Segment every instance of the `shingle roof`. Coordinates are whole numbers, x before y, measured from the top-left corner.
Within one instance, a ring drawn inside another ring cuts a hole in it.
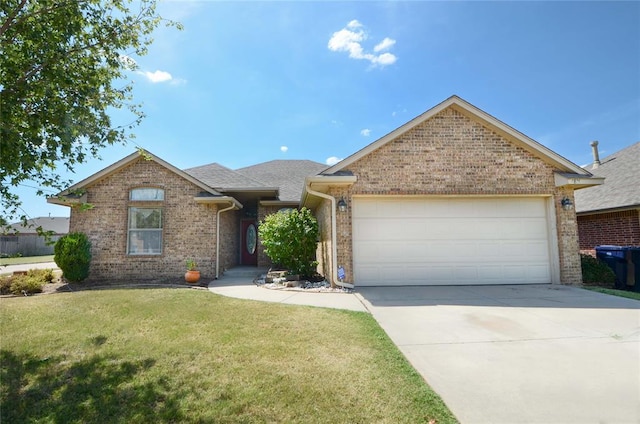
[[[575,191],[575,197],[576,213],[627,207],[640,206],[640,141],[603,159],[598,167],[594,169],[592,164],[585,168],[596,176],[605,178],[604,184]]]
[[[262,182],[268,187],[280,187],[280,200],[285,201],[299,201],[302,193],[305,177],[316,174],[328,167],[323,164],[308,160],[274,160],[267,162],[238,169],[236,171],[254,180],[258,180]]]
[[[183,170],[193,177],[214,188],[221,191],[245,188],[258,188],[265,187],[264,183],[253,179],[233,170],[216,163],[209,164]]]
[[[35,234],[37,227],[41,226],[44,231],[52,231],[56,234],[67,234],[69,231],[69,217],[38,217],[27,220],[27,227],[24,227],[21,222],[12,224],[11,223],[10,227],[22,234]]]

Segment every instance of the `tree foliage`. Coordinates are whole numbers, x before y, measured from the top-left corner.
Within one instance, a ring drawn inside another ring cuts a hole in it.
[[[90,264],[92,256],[91,253],[91,243],[84,233],[77,232],[70,233],[60,238],[56,243],[54,247],[54,260],[63,273],[63,277],[72,282],[78,282],[82,281],[88,277]]]
[[[124,143],[134,136],[129,132],[144,116],[139,105],[132,103],[132,82],[127,79],[127,72],[135,70],[137,65],[131,57],[144,55],[152,41],[151,33],[163,20],[156,12],[154,0],[1,0],[0,5],[0,131],[0,211],[0,225],[6,225],[8,219],[19,217],[20,199],[12,189],[29,179],[39,185],[39,196],[45,187],[60,191],[71,183],[60,179],[55,167],[63,164],[70,171],[89,157],[98,157],[100,148],[117,143]],[[132,114],[132,121],[124,125],[113,125],[109,113],[116,109],[128,109]],[[165,21],[169,26],[177,24]]]
[[[315,273],[316,264],[315,257],[318,235],[318,224],[316,219],[306,207],[300,210],[281,211],[267,216],[259,226],[259,234],[266,253],[273,262],[296,274],[311,276]]]

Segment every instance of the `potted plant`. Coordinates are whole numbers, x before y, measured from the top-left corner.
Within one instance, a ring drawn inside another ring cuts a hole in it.
[[[197,267],[197,263],[192,259],[187,259],[186,262],[187,270],[185,274],[185,281],[188,283],[194,284],[198,282],[200,278],[200,272],[196,269]]]

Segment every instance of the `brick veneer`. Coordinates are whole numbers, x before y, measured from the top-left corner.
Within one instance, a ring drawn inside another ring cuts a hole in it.
[[[640,246],[640,209],[596,214],[580,215],[577,218],[580,248],[582,250],[592,250],[599,245]]]
[[[123,168],[86,188],[87,202],[93,205],[93,209],[82,211],[71,209],[70,231],[80,231],[87,234],[92,243],[92,259],[89,279],[158,279],[169,280],[184,277],[186,258],[194,258],[204,279],[215,277],[216,233],[216,218],[217,206],[198,204],[194,199],[202,189],[153,161],[141,157]],[[126,255],[128,207],[157,205],[163,208],[163,251],[161,255]],[[155,187],[165,189],[165,200],[161,202],[129,202],[129,190],[137,187]],[[231,260],[229,255],[222,255],[225,263]],[[231,229],[222,232],[228,235]]]
[[[220,224],[221,228],[220,235],[221,244],[220,249],[220,276],[222,276],[225,270],[229,269],[239,264],[240,248],[240,211],[233,211],[222,212],[220,216]]]
[[[575,213],[561,209],[560,202],[565,195],[573,199],[573,190],[555,188],[553,168],[524,149],[451,107],[444,110],[383,146],[346,167],[359,179],[350,189],[331,187],[328,193],[338,199],[343,197],[349,205],[347,213],[337,213],[337,263],[345,268],[347,281],[353,281],[352,228],[352,195],[544,195],[553,196],[555,207],[561,282],[567,284],[577,284],[581,282],[581,274]]]

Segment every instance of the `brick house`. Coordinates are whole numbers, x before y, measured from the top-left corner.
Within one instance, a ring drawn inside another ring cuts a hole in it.
[[[257,238],[257,223],[267,215],[283,208],[298,207],[304,177],[324,169],[327,165],[305,160],[273,161],[235,171],[215,163],[185,170],[181,170],[149,152],[135,152],[53,197],[48,202],[71,207],[70,231],[86,233],[92,243],[91,279],[149,279],[178,278],[184,274],[186,259],[195,259],[203,278],[214,279],[227,269],[239,265],[268,267],[269,260],[260,248]],[[83,211],[76,206],[89,203],[93,208]],[[282,185],[273,184],[273,180],[285,181]]]
[[[196,258],[204,277],[214,277],[234,265],[268,265],[268,261],[256,239],[256,224],[268,214],[283,208],[305,206],[315,211],[322,235],[318,247],[319,271],[334,283],[363,285],[581,283],[576,216],[573,208],[574,190],[603,183],[593,175],[455,95],[448,99],[332,167],[309,161],[274,161],[233,171],[215,163],[182,171],[152,154],[133,154],[66,190],[49,202],[67,205],[89,202],[94,208],[85,212],[72,207],[70,230],[86,232],[94,245],[91,278],[156,278],[182,275],[186,258]]]
[[[345,281],[359,285],[420,285],[532,283],[581,283],[576,216],[573,208],[574,190],[600,184],[602,180],[479,109],[456,96],[448,99],[337,164],[306,180],[301,204],[314,210],[319,219],[322,235],[318,256],[324,274],[339,279],[338,269]]]
[[[595,245],[640,246],[640,141],[610,155],[600,161],[598,150],[598,142],[591,142],[595,161],[585,169],[598,176],[606,178],[606,185],[596,186],[577,192],[575,196],[580,248],[581,252],[594,254]]]

